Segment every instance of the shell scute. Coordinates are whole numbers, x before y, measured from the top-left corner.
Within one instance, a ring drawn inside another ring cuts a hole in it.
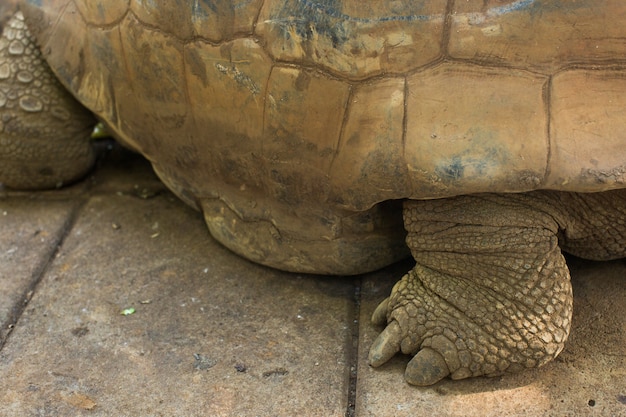
[[[256,190],[291,204],[323,201],[347,209],[365,209],[387,199],[434,198],[474,192],[518,192],[541,188],[596,191],[624,186],[626,121],[623,117],[626,69],[626,4],[620,0],[556,2],[541,0],[394,1],[320,0],[215,0],[202,2],[153,0],[33,0],[27,14],[49,63],[64,84],[90,109],[107,122],[122,140],[147,155],[165,175],[201,194],[219,194],[223,183],[236,189]]]
[[[279,0],[266,2],[260,14],[255,33],[263,39],[270,54],[278,60],[318,66],[332,73],[351,78],[358,79],[385,73],[402,73],[435,61],[442,55],[442,43],[447,0],[413,2],[405,4],[399,2],[324,1],[296,0]]]

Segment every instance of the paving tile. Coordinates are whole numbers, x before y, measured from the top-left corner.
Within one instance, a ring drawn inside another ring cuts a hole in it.
[[[144,199],[130,194],[95,195],[84,205],[71,231],[0,354],[0,400],[4,416],[44,415],[49,416],[344,416],[346,411],[354,310],[352,281],[289,274],[271,270],[240,259],[210,239],[199,213],[189,209],[167,192]],[[120,315],[121,310],[135,308],[134,314]]]
[[[369,319],[378,302],[388,295],[394,280],[389,277],[394,271],[386,270],[365,279],[362,286],[356,415],[360,417],[371,416],[472,416],[626,416],[626,315],[626,262],[618,261],[601,263],[570,259],[575,298],[572,331],[565,349],[555,361],[538,370],[492,378],[481,378],[457,381],[445,380],[432,387],[420,388],[410,386],[403,381],[403,372],[409,357],[400,355],[378,369],[367,366],[368,350],[381,329],[371,325]]]
[[[7,333],[20,313],[48,263],[71,220],[72,214],[79,202],[74,201],[50,201],[34,197],[29,198],[0,198],[0,348]]]

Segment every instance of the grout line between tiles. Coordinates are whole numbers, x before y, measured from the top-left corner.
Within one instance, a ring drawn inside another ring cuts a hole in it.
[[[354,292],[353,296],[354,310],[354,314],[351,325],[352,326],[351,335],[352,339],[349,346],[350,350],[349,355],[349,377],[347,403],[345,417],[355,417],[355,412],[357,389],[357,378],[359,354],[359,328],[360,324],[359,320],[360,316],[362,278],[356,278],[354,281]]]
[[[2,329],[0,332],[0,351],[3,349],[17,323],[31,300],[44,276],[46,275],[69,234],[73,228],[79,213],[88,200],[89,196],[81,197],[73,208],[62,226],[59,238],[50,254],[36,269],[31,276],[30,284],[17,300],[10,313],[5,323],[2,323]]]

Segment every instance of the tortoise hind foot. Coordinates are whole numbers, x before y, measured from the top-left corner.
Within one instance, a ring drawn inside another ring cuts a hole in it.
[[[373,322],[388,325],[371,347],[369,359],[372,366],[380,366],[399,351],[413,356],[406,369],[405,378],[413,385],[430,385],[449,375],[453,380],[476,376],[493,376],[543,365],[558,355],[563,348],[569,332],[573,301],[568,269],[558,246],[558,227],[553,217],[522,202],[495,195],[461,197],[453,199],[405,203],[405,225],[408,231],[407,241],[417,265],[395,285],[390,297],[381,304],[374,314]]]
[[[26,27],[22,15],[18,11],[5,25],[0,41],[0,87],[0,185],[17,189],[37,189],[58,187],[81,178],[93,166],[94,154],[89,137],[95,122],[94,117],[66,91],[56,79],[42,57]]]

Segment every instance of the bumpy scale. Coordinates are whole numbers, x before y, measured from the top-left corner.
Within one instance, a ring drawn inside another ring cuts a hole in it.
[[[94,153],[88,139],[96,119],[66,91],[56,79],[41,56],[24,23],[23,16],[19,13],[11,18],[5,26],[0,41],[0,162],[0,184],[12,188],[29,189],[59,187],[84,176],[94,163]]]

